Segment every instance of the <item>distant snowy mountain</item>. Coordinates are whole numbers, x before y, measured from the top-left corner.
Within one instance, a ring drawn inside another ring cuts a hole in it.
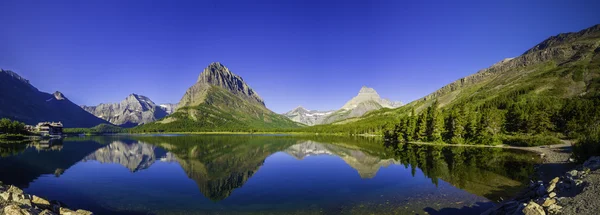
[[[283,115],[294,121],[302,123],[308,125],[312,125],[321,124],[324,119],[328,116],[334,112],[335,111],[326,111],[308,110],[301,106],[298,107],[284,114]]]
[[[308,110],[302,107],[298,107],[293,110],[288,112],[283,115],[294,121],[309,125],[328,124],[350,118],[363,116],[365,114],[370,111],[377,110],[383,108],[396,108],[404,105],[400,102],[395,102],[381,98],[377,92],[372,88],[363,86],[360,90],[357,96],[354,97],[345,104],[341,109],[334,111],[326,111]]]

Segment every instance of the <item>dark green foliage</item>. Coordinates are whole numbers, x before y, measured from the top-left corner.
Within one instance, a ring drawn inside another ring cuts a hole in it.
[[[556,137],[552,136],[544,135],[536,135],[532,136],[524,135],[517,135],[513,136],[508,136],[503,139],[503,143],[508,145],[515,146],[522,146],[526,147],[535,146],[545,145],[562,144],[561,140]]]
[[[95,135],[102,134],[119,133],[123,133],[127,131],[126,129],[116,126],[108,124],[100,124],[96,126],[91,128],[65,128],[63,129],[63,133],[68,134],[78,134]]]
[[[15,120],[15,121],[5,118],[1,119],[0,120],[0,134],[28,134],[28,132],[25,128],[25,124],[21,122]]]
[[[282,131],[286,129],[299,127],[299,125],[283,116],[272,112],[262,106],[246,101],[222,88],[212,86],[207,94],[205,102],[196,106],[186,107],[182,107],[162,121],[150,123],[138,126],[129,131],[138,133],[155,132],[212,132],[216,131],[225,132],[246,132],[269,131]]]
[[[426,139],[430,142],[438,142],[442,140],[442,123],[439,111],[438,110],[438,102],[437,100],[427,109],[426,128]]]
[[[390,146],[395,153],[395,158],[407,167],[410,167],[414,176],[416,172],[417,168],[421,170],[422,174],[436,184],[441,180],[452,184],[452,185],[492,200],[498,200],[505,199],[513,195],[520,190],[522,185],[528,184],[530,175],[538,161],[536,155],[532,153],[521,151],[515,151],[498,148],[464,147],[451,147],[440,145],[429,145],[402,144]]]
[[[600,131],[599,133],[596,127],[596,131],[590,131],[590,133],[581,137],[582,138],[578,139],[573,148],[574,155],[576,160],[580,162],[583,162],[592,156],[596,156],[600,155]]]

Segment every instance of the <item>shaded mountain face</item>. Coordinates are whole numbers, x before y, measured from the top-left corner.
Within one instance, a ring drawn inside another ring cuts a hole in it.
[[[21,121],[27,124],[34,125],[42,121],[61,121],[65,127],[92,127],[104,123],[108,124],[108,122],[97,117],[87,112],[77,105],[72,102],[60,92],[57,91],[51,94],[40,91],[32,85],[28,81],[12,71],[0,69],[0,118],[6,118]]]
[[[301,107],[299,107],[291,111],[284,114],[283,115],[294,121],[308,125],[326,124],[344,120],[349,118],[360,117],[369,112],[374,110],[378,110],[384,108],[396,108],[402,106],[402,102],[393,102],[389,100],[381,98],[377,92],[374,89],[363,86],[360,90],[357,96],[354,97],[345,104],[341,109],[334,111],[309,111]]]
[[[278,114],[274,113],[265,107],[263,99],[259,97],[257,93],[245,83],[241,77],[232,73],[228,68],[219,63],[212,63],[201,73],[196,83],[188,89],[178,104],[175,112],[162,120],[136,128],[142,131],[172,131],[176,132],[187,131],[219,131],[242,130],[273,128],[287,128],[298,127],[298,124]]]
[[[296,108],[295,109],[283,114],[283,115],[296,122],[298,122],[307,125],[313,125],[322,124],[323,120],[329,115],[335,111],[326,111],[308,110],[300,106]]]
[[[4,183],[11,184],[24,188],[28,187],[30,183],[34,181],[43,175],[53,174],[57,176],[61,175],[64,171],[74,165],[87,155],[105,146],[97,142],[88,140],[78,142],[58,140],[51,140],[50,142],[40,143],[35,142],[29,145],[21,143],[13,144],[21,150],[0,156],[0,175]],[[7,143],[0,146],[0,151],[4,152],[8,146],[10,149],[12,145]]]
[[[98,117],[108,121],[113,124],[128,127],[138,125],[155,121],[168,115],[168,114],[163,107],[157,105],[147,97],[135,94],[130,94],[129,96],[119,103],[105,104],[100,104],[96,106],[82,106],[82,108]]]

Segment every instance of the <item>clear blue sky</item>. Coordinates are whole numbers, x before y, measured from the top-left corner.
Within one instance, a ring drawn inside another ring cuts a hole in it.
[[[517,56],[548,37],[563,32],[578,31],[600,22],[600,1],[498,1],[494,4],[487,1],[215,1],[145,1],[113,0],[39,1],[1,0],[0,5],[0,68],[11,69],[29,80],[42,91],[51,92],[58,90],[78,104],[93,105],[103,102],[118,102],[131,93],[146,95],[157,103],[176,103],[196,80],[199,74],[210,62],[219,61],[244,78],[265,100],[268,107],[278,113],[287,111],[299,105],[312,109],[338,109],[364,85],[375,88],[382,97],[407,102],[417,99],[457,79],[475,72],[505,58]]]

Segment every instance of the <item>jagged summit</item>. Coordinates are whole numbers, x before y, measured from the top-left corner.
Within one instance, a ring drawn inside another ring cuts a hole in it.
[[[80,106],[85,110],[100,118],[108,121],[116,125],[128,127],[151,122],[155,121],[168,115],[166,108],[156,105],[152,100],[145,96],[133,93],[128,95],[125,99],[118,103],[102,103],[96,106]]]
[[[243,99],[260,105],[264,107],[264,100],[251,88],[244,81],[241,77],[233,73],[226,67],[222,64],[218,62],[213,62],[206,67],[200,74],[196,84],[189,88],[179,103],[179,107],[192,106],[203,103],[205,98],[206,93],[210,88],[210,86],[216,86],[224,89]]]
[[[289,128],[298,127],[299,124],[271,111],[266,107],[262,98],[239,76],[235,74],[222,64],[218,62],[214,62],[207,66],[200,74],[196,83],[187,89],[186,93],[182,97],[173,114],[154,123],[138,127],[137,129],[143,130],[180,131],[231,131],[233,128],[242,130],[272,128]]]

